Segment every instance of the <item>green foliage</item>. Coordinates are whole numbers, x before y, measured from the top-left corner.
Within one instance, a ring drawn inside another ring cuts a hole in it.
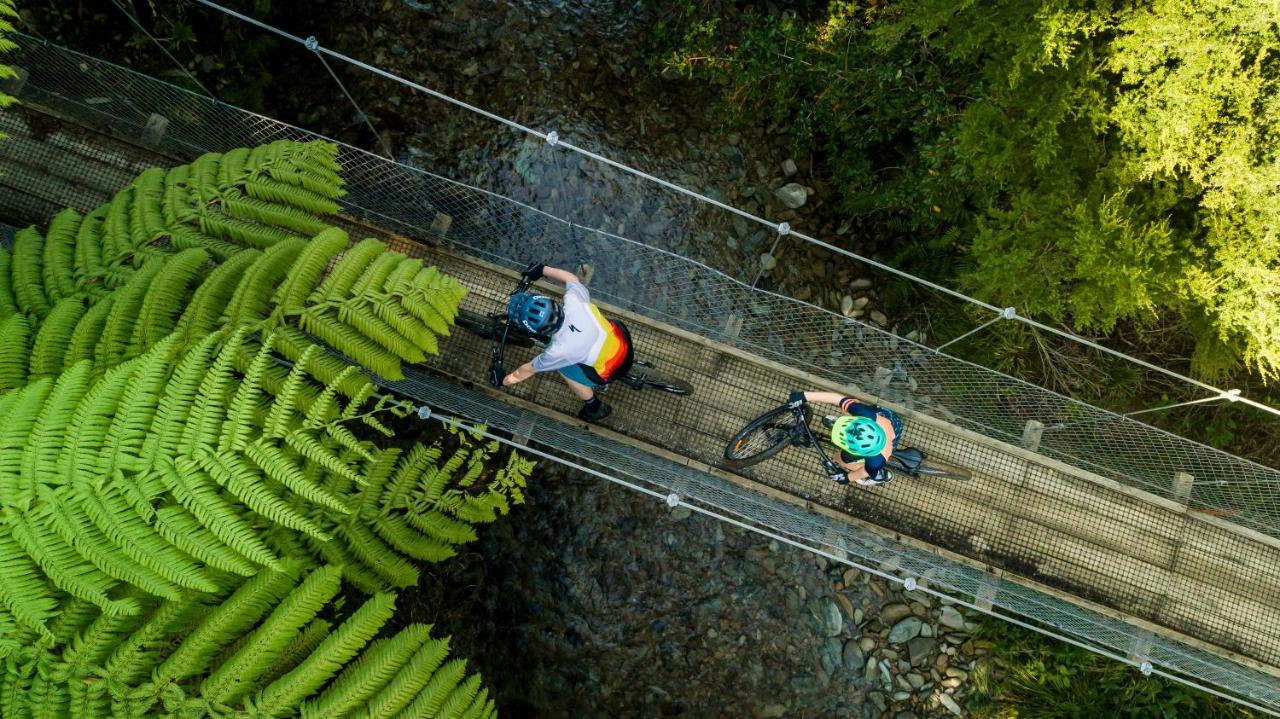
[[[16,0],[0,0],[0,56],[16,48],[16,44],[4,36],[14,31],[13,20],[19,19],[16,7]],[[0,91],[0,109],[13,105],[17,102],[16,98]],[[9,66],[0,63],[0,80],[16,77],[16,72]],[[4,135],[0,133],[0,140],[4,140]]]
[[[393,719],[405,706],[433,707],[435,712],[416,711],[402,716],[426,716],[453,719],[497,716],[477,675],[466,677],[462,660],[447,661],[448,641],[431,638],[429,626],[412,624],[383,639],[370,642],[386,626],[394,610],[394,595],[376,594],[332,625],[318,616],[341,612],[332,600],[339,589],[340,568],[321,565],[304,575],[301,562],[291,562],[280,572],[265,571],[207,599],[144,600],[137,614],[123,617],[98,612],[88,605],[69,606],[58,634],[15,648],[0,660],[4,674],[0,683],[0,708],[6,717],[71,716],[81,719],[96,717],[227,716],[262,717],[318,716]]]
[[[975,716],[993,719],[1090,719],[1101,716],[1128,719],[1167,719],[1171,717],[1194,717],[1206,719],[1247,718],[1255,715],[1238,705],[1161,677],[1145,677],[1137,669],[1094,653],[994,619],[989,619],[982,625],[981,636],[993,644],[994,665],[989,658],[974,674],[975,694],[971,694],[967,707]]]
[[[784,123],[831,177],[860,234],[874,238],[917,271],[954,280],[984,300],[1091,332],[1114,332],[1121,323],[1173,327],[1184,336],[1192,371],[1211,379],[1243,367],[1270,381],[1280,375],[1280,304],[1273,289],[1280,281],[1280,248],[1273,236],[1280,219],[1280,161],[1272,150],[1280,121],[1280,73],[1274,57],[1280,30],[1268,5],[1230,0],[1196,3],[1174,0],[1132,4],[1003,0],[982,4],[924,0],[896,0],[868,5],[837,0],[822,9],[803,5],[799,14],[751,15],[734,24],[692,4],[677,23],[679,51],[667,60],[668,69],[724,83],[726,104],[744,121]]]

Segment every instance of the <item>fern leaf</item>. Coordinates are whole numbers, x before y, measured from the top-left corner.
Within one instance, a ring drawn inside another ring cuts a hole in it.
[[[399,357],[370,338],[351,327],[338,318],[332,310],[320,310],[309,308],[300,315],[300,324],[302,329],[314,335],[335,349],[376,374],[386,379],[395,380],[402,379],[403,375]]]
[[[42,323],[33,343],[30,362],[29,380],[57,374],[63,370],[63,363],[68,354],[73,333],[86,311],[83,301],[78,298],[68,297],[57,302]]]
[[[66,609],[65,604],[57,602],[53,589],[45,580],[41,571],[12,536],[7,525],[7,519],[0,515],[0,605],[12,615],[24,628],[35,631],[52,640],[53,635],[45,624],[60,610]]]
[[[253,511],[275,523],[307,534],[322,540],[328,539],[329,535],[304,514],[294,510],[284,501],[273,493],[260,479],[253,467],[235,455],[220,456],[201,448],[194,456],[201,467],[220,484]]]
[[[44,239],[32,226],[18,231],[14,236],[11,264],[13,290],[19,310],[38,319],[44,317],[50,309],[50,304],[44,289],[42,268]]]
[[[224,213],[232,217],[259,222],[267,226],[285,228],[306,236],[313,236],[320,233],[328,227],[325,221],[317,217],[309,211],[288,205],[246,197],[236,197],[229,194],[224,196],[222,206]]]
[[[160,271],[162,263],[149,263],[134,273],[127,283],[113,294],[114,300],[105,324],[100,342],[95,353],[95,365],[101,369],[113,366],[131,357],[130,348],[135,325],[138,320],[143,302],[150,284]]]
[[[108,576],[154,595],[174,600],[180,596],[178,587],[147,567],[140,565],[116,551],[111,541],[99,530],[76,504],[74,499],[68,497],[66,491],[58,492],[40,485],[39,492],[41,497],[52,509],[49,513],[52,529],[83,558]]]
[[[256,250],[242,250],[218,265],[199,286],[184,311],[177,325],[177,329],[187,341],[204,336],[219,326],[221,319],[246,271],[263,254]]]
[[[456,552],[451,545],[475,540],[475,530],[468,524],[451,520],[460,529],[465,528],[465,532],[460,531],[454,534],[458,539],[444,540],[438,535],[446,532],[433,533],[426,537],[410,529],[403,518],[395,516],[384,516],[373,520],[373,528],[389,545],[398,551],[421,561],[440,562],[455,556]],[[433,513],[438,518],[449,519],[438,513]]]
[[[294,669],[278,679],[263,690],[255,703],[260,711],[268,715],[278,716],[296,710],[303,700],[314,693],[361,650],[393,614],[395,598],[392,594],[379,593],[370,598],[346,621],[324,640],[314,653]]]
[[[292,206],[317,215],[328,215],[337,214],[342,208],[330,198],[305,187],[291,184],[266,177],[247,178],[243,186],[250,197],[278,204]]]
[[[346,716],[387,685],[430,637],[430,627],[414,623],[402,630],[393,637],[374,641],[361,654],[358,659],[347,666],[319,696],[305,703],[301,708],[301,717],[305,719]]]
[[[131,353],[140,352],[157,343],[174,329],[178,315],[187,304],[194,284],[199,283],[208,272],[211,258],[208,252],[199,248],[182,250],[165,261],[163,270],[149,285],[140,309],[140,314],[131,342]]]
[[[210,359],[218,342],[225,336],[221,332],[205,336],[196,347],[186,353],[179,362],[166,386],[155,415],[152,432],[155,438],[154,446],[146,458],[153,461],[157,456],[171,457],[176,455],[190,421],[191,414]]]
[[[300,254],[289,272],[288,277],[280,291],[281,311],[288,315],[303,311],[307,299],[316,288],[322,274],[331,260],[348,245],[348,235],[340,229],[329,228],[314,237]]]
[[[12,314],[0,324],[0,391],[18,388],[28,383],[27,372],[29,361],[30,324],[24,314]]]
[[[301,239],[292,239],[277,244],[269,249],[249,267],[233,295],[227,311],[231,324],[256,324],[267,317],[272,296],[287,274],[290,268],[307,244]]]
[[[252,691],[260,677],[282,653],[296,632],[315,618],[320,609],[338,593],[341,577],[341,568],[326,565],[311,572],[298,588],[288,594],[276,608],[248,638],[242,647],[221,666],[209,675],[201,685],[201,693],[205,699],[216,704],[230,704],[236,702]]]
[[[260,440],[246,447],[246,456],[265,472],[268,476],[309,501],[326,507],[342,514],[349,514],[352,510],[348,504],[325,488],[310,481],[285,451],[265,440]]]
[[[108,295],[89,307],[76,324],[68,342],[65,359],[63,361],[64,366],[69,366],[83,360],[93,362],[96,348],[101,339],[114,299],[114,295]]]
[[[48,507],[40,506],[32,509],[20,518],[6,508],[7,524],[11,529],[14,539],[39,566],[54,585],[71,595],[89,601],[107,614],[130,614],[139,611],[138,602],[132,599],[112,599],[109,595],[115,583],[112,579],[81,559],[79,554],[47,528],[48,519]]]
[[[58,376],[32,428],[30,437],[22,455],[21,473],[16,493],[5,497],[6,503],[21,507],[34,496],[35,484],[40,480],[51,483],[60,482],[62,478],[58,473],[58,458],[64,444],[65,433],[78,404],[88,391],[90,380],[90,366],[86,363],[79,363]]]
[[[373,261],[385,252],[386,248],[385,244],[375,239],[366,238],[350,248],[341,255],[331,271],[316,291],[316,297],[323,301],[336,303],[347,300],[351,293],[351,289]]]
[[[205,212],[199,216],[198,225],[201,232],[216,238],[223,238],[231,243],[258,249],[267,249],[281,242],[297,238],[297,236],[268,224],[263,224],[227,214],[217,215]]]
[[[154,674],[154,684],[161,685],[199,674],[207,668],[209,659],[223,646],[241,636],[294,588],[303,568],[303,561],[293,560],[282,564],[280,571],[263,571],[242,584],[233,594],[212,610],[165,660]]]
[[[408,662],[383,689],[367,703],[367,717],[394,717],[412,702],[425,688],[441,668],[449,652],[450,641],[448,637],[426,641]]]
[[[74,271],[80,285],[83,289],[85,283],[98,276],[102,267],[102,243],[105,221],[110,205],[105,204],[91,212],[83,218],[77,231],[74,252]]]
[[[12,257],[7,249],[0,248],[0,320],[6,319],[19,311],[14,298],[12,270]]]
[[[209,531],[181,505],[158,507],[155,511],[155,528],[165,539],[181,550],[212,567],[235,575],[250,576],[257,572],[257,566],[229,547]]]
[[[74,257],[77,232],[82,220],[81,216],[73,209],[66,209],[59,213],[52,219],[46,236],[43,250],[42,267],[44,286],[51,303],[76,294],[77,290],[74,274]]]
[[[162,465],[158,468],[168,489],[182,505],[206,528],[227,546],[257,565],[275,568],[280,567],[280,561],[262,540],[257,530],[242,516],[240,508],[226,501],[220,494],[216,485],[194,462],[180,457],[174,465]]]
[[[366,567],[382,577],[394,587],[408,587],[416,585],[419,577],[417,568],[398,554],[361,521],[351,521],[337,526],[337,531],[343,538],[347,547],[356,558]]]
[[[227,241],[196,228],[181,224],[169,227],[169,234],[172,245],[178,249],[203,249],[220,262],[224,262],[245,249],[242,245]],[[207,216],[202,215],[197,221],[201,227],[205,227]],[[268,228],[254,226],[254,230],[260,232],[267,232]]]
[[[145,621],[134,629],[129,636],[117,643],[109,656],[102,664],[102,677],[118,686],[136,685],[143,677],[148,677],[164,656],[152,647],[166,646],[189,627],[198,625],[202,616],[211,611],[209,606],[193,596],[180,601],[162,602],[147,613]]]

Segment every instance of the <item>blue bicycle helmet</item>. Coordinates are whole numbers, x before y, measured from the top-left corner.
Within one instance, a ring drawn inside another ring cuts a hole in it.
[[[525,331],[532,334],[551,335],[560,328],[564,318],[562,306],[547,296],[523,292],[512,296],[508,306],[508,317],[518,326]]]
[[[875,420],[865,417],[843,416],[836,420],[831,429],[831,440],[836,446],[857,456],[872,457],[880,453],[887,443],[887,435]]]

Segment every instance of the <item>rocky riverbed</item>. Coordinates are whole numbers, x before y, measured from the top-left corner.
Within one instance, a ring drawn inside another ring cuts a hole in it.
[[[404,621],[428,621],[454,636],[455,648],[474,663],[497,694],[504,717],[852,717],[900,719],[962,716],[973,673],[985,671],[986,643],[971,637],[974,625],[968,611],[756,534],[593,478],[545,466],[530,490],[528,503],[484,532],[470,554],[439,567],[418,597],[402,599]]]

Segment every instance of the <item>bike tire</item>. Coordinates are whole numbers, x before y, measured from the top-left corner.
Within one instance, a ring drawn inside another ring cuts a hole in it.
[[[924,463],[916,470],[915,475],[923,477],[933,477],[961,481],[967,481],[972,479],[972,473],[968,470],[957,466],[935,461],[927,458]]]
[[[724,456],[725,465],[733,469],[740,469],[748,467],[773,457],[786,447],[792,444],[792,428],[796,427],[790,407],[783,405],[767,412],[752,420],[734,435],[725,447]],[[746,449],[752,440],[762,440],[761,447],[752,451]],[[810,410],[806,407],[803,411],[806,423],[810,418]],[[771,430],[776,430],[774,435],[767,434]]]
[[[642,385],[672,394],[682,396],[690,395],[693,391],[692,385],[682,380],[669,377],[649,367],[634,366],[628,375]]]

